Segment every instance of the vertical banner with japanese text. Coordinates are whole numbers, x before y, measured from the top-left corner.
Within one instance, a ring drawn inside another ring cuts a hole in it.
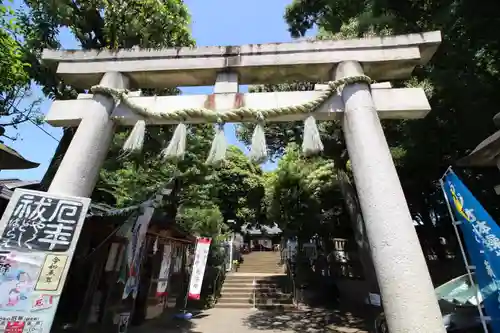
[[[500,232],[500,228],[472,194],[456,175],[453,171],[449,170],[444,177],[442,185],[449,204],[462,233],[467,251],[471,262],[475,267],[475,280],[480,289],[480,293],[486,313],[490,317],[488,321],[493,333],[500,333]]]
[[[39,191],[16,189],[0,221],[0,332],[10,332],[50,333],[51,328],[67,274],[90,202],[89,198],[61,196]]]
[[[165,244],[163,248],[162,259],[158,280],[156,296],[158,297],[167,296],[168,288],[167,290],[168,284],[168,280],[170,275],[171,257],[172,253],[171,248],[171,243],[167,243],[169,244]]]
[[[195,258],[193,264],[189,287],[188,294],[189,299],[199,300],[200,298],[203,281],[204,274],[210,246],[211,242],[211,238],[198,238],[195,251]]]
[[[127,277],[122,295],[122,299],[126,299],[131,294],[134,300],[136,298],[139,290],[140,270],[144,248],[147,244],[145,241],[148,228],[154,213],[154,207],[150,206],[145,206],[141,215],[139,215],[132,228],[126,251],[126,257]]]

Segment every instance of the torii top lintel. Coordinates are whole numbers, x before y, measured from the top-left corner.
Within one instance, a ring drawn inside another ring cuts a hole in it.
[[[382,80],[401,79],[409,77],[415,66],[427,63],[435,52],[441,41],[441,33],[436,31],[426,33],[334,41],[306,41],[286,43],[252,44],[237,46],[219,46],[188,48],[172,48],[160,50],[140,50],[98,51],[44,50],[42,59],[46,63],[57,66],[57,73],[65,82],[79,88],[86,89],[98,83],[105,72],[121,72],[128,76],[134,85],[141,88],[161,88],[183,86],[202,86],[213,85],[219,72],[229,71],[237,73],[239,84],[281,83],[292,80],[320,82],[329,80],[331,71],[335,64],[344,61],[354,60],[363,64],[365,74],[378,81]]]

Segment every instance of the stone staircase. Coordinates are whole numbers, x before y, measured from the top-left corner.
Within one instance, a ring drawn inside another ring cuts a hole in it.
[[[221,296],[218,301],[215,307],[222,308],[253,308],[255,299],[255,307],[259,309],[281,309],[294,307],[292,296],[288,282],[287,277],[283,272],[283,268],[279,263],[279,253],[267,252],[254,252],[244,257],[244,262],[240,267],[237,272],[233,272],[227,275],[221,292]]]
[[[237,273],[256,273],[279,274],[284,274],[284,266],[280,264],[280,252],[252,252],[248,254],[244,255],[244,262],[240,266]]]

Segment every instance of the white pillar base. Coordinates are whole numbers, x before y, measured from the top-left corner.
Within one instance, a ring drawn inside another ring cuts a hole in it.
[[[343,88],[342,96],[345,106],[343,128],[361,208],[366,228],[390,333],[446,333],[442,318],[426,263],[388,146],[379,118],[375,110],[369,87],[365,84],[352,84]],[[341,63],[336,68],[335,79],[364,74],[359,62],[350,61]]]

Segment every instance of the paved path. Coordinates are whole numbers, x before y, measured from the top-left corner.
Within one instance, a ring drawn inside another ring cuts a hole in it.
[[[146,326],[134,328],[128,331],[132,333],[138,332],[145,333],[263,333],[279,332],[284,333],[368,333],[366,326],[361,319],[354,317],[349,313],[332,310],[315,309],[300,311],[279,312],[267,311],[256,311],[249,309],[226,309],[217,308],[204,311],[188,321],[178,321],[174,324]]]

